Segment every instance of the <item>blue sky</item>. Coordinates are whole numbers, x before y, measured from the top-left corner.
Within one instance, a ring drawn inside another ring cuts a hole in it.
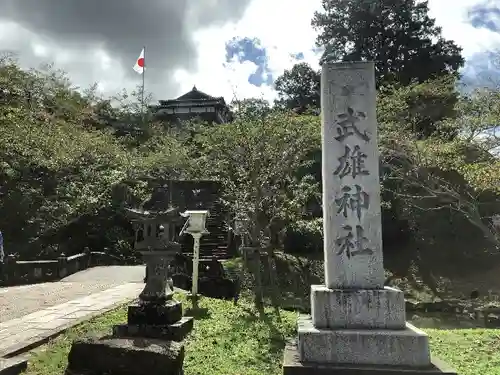
[[[255,64],[255,71],[248,76],[248,83],[258,87],[265,85],[272,85],[275,78],[269,68],[267,61],[267,53],[266,48],[262,47],[260,40],[256,38],[241,37],[243,38],[234,38],[225,43],[226,55],[225,63],[231,63],[231,61],[235,60],[240,63],[247,61]],[[298,58],[297,55],[294,57]]]
[[[277,77],[273,73],[268,64],[268,54],[266,48],[262,46],[260,39],[247,37],[238,37],[226,42],[226,63],[236,60],[238,63],[249,62],[255,64],[255,71],[248,76],[248,83],[255,86],[260,87],[264,85],[271,85]],[[466,63],[462,71],[463,77],[461,82],[469,86],[500,85],[500,45],[498,50],[492,48],[478,51],[467,57]],[[465,17],[472,27],[478,30],[484,29],[492,32],[500,34],[500,6],[490,2],[485,2],[476,4],[467,8],[465,12]],[[304,60],[304,52],[292,52],[289,56],[298,62]]]

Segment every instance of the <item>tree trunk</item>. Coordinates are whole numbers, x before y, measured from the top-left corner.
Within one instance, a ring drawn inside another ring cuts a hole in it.
[[[274,251],[271,247],[267,252],[268,269],[269,275],[269,279],[271,286],[271,301],[276,315],[280,318],[280,310],[279,310],[281,303],[279,288],[278,284],[277,269]]]
[[[254,284],[254,292],[255,296],[254,301],[255,306],[259,313],[263,313],[264,309],[263,296],[262,280],[261,275],[261,265],[260,248],[257,247],[252,249],[253,252],[252,256],[253,260],[253,271],[255,283]]]
[[[239,278],[238,276],[237,298],[235,298],[234,303],[236,305],[238,301],[239,297],[244,286],[245,278],[245,272],[248,267],[247,257],[247,253],[246,249],[243,245],[241,248],[240,246],[242,262],[240,269]]]

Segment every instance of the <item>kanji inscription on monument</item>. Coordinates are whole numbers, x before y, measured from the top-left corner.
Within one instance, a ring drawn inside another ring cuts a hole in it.
[[[360,185],[355,185],[354,188],[347,186],[342,187],[342,195],[334,201],[338,207],[337,214],[342,213],[345,218],[348,218],[349,214],[354,212],[360,221],[364,210],[369,209],[369,196],[363,189]]]
[[[322,87],[328,95],[322,95],[322,119],[323,197],[325,272],[326,286],[330,288],[382,288],[384,280],[382,253],[379,173],[379,157],[377,143],[376,96],[373,63],[356,63],[328,64],[323,67],[322,76]]]

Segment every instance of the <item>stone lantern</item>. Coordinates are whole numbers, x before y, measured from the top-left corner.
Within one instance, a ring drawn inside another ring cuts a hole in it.
[[[193,327],[193,318],[183,316],[181,303],[173,299],[173,291],[168,282],[168,268],[170,260],[180,251],[180,245],[172,240],[173,224],[179,221],[178,209],[170,208],[162,211],[127,210],[127,214],[130,218],[136,230],[135,247],[142,255],[147,267],[146,285],[139,296],[139,304],[128,305],[127,323],[115,325],[111,336],[81,338],[74,341],[68,356],[67,373],[76,374],[125,374],[178,375],[183,374],[183,363],[185,354],[184,341]]]
[[[182,217],[186,217],[188,218],[184,226],[181,231],[180,235],[185,233],[189,233],[193,238],[194,242],[193,249],[193,264],[192,287],[192,297],[196,298],[198,290],[198,273],[199,255],[200,239],[203,234],[209,233],[205,226],[206,224],[206,220],[209,215],[209,210],[188,210],[181,214]]]
[[[181,249],[180,244],[172,240],[172,229],[174,224],[178,219],[178,211],[175,207],[164,211],[154,212],[142,210],[132,209],[127,210],[127,214],[131,219],[136,230],[135,247],[141,254],[146,265],[146,285],[139,297],[141,304],[163,304],[172,297],[173,293],[172,287],[168,281],[168,268],[170,262]]]

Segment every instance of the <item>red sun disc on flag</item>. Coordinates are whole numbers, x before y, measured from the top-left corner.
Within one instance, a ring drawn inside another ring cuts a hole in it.
[[[144,67],[144,57],[143,59],[142,57],[138,59],[137,62],[138,66],[140,67]]]

